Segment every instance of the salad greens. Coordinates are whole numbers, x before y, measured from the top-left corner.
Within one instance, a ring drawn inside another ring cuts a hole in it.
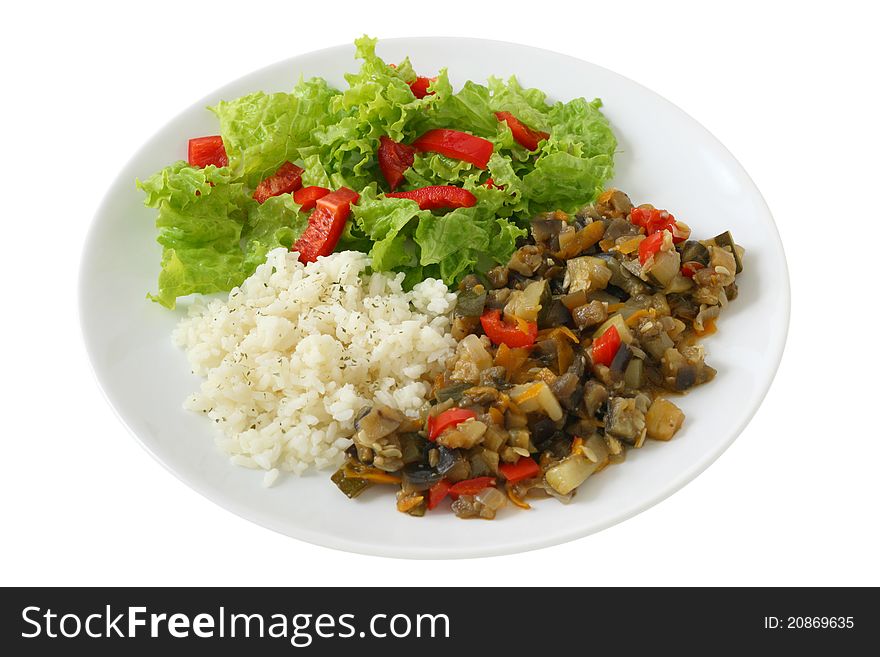
[[[417,76],[408,58],[392,67],[375,54],[376,40],[365,36],[355,41],[357,57],[364,61],[359,72],[345,76],[349,88],[337,91],[321,78],[301,79],[290,93],[254,93],[208,108],[217,116],[229,165],[196,168],[180,160],[136,185],[146,193],[145,205],[158,209],[159,243],[164,247],[158,293],[149,297],[171,309],[180,295],[227,291],[247,278],[274,247],[290,247],[307,226],[308,217],[288,193],[258,203],[251,198],[255,186],[287,160],[303,166],[302,183],[335,189],[345,185],[361,194],[336,250],[357,249],[371,253],[374,269],[403,271],[409,286],[430,275],[454,283],[468,273],[508,261],[530,215],[558,209],[571,213],[595,198],[613,174],[613,156],[617,143],[597,100],[549,104],[543,91],[523,88],[514,77],[506,81],[491,77],[485,85],[470,81],[455,93],[444,68],[430,85],[429,94],[417,99],[409,85]],[[433,128],[450,128],[488,139],[495,147],[486,169],[435,153],[416,153],[401,189],[406,190],[431,185],[455,185],[473,192],[477,205],[446,211],[421,210],[413,200],[384,197],[388,189],[375,156],[382,135],[406,144]],[[531,128],[551,133],[533,153],[517,143],[508,124],[495,118],[497,111],[508,111]]]

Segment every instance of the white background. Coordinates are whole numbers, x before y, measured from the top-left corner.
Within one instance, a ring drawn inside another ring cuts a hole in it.
[[[82,344],[77,319],[76,280],[80,250],[92,215],[119,168],[167,119],[215,88],[266,64],[317,48],[349,42],[364,32],[380,37],[444,35],[493,38],[553,49],[612,69],[653,89],[684,109],[716,135],[749,171],[774,213],[787,252],[792,282],[792,323],[783,363],[762,408],[734,445],[702,475],[663,503],[620,525],[567,545],[519,555],[447,564],[438,583],[502,585],[511,583],[617,585],[841,585],[880,584],[878,512],[880,467],[877,370],[880,141],[878,134],[877,19],[863,2],[805,3],[553,2],[305,2],[230,2],[183,2],[14,4],[5,8],[0,37],[3,98],[0,102],[0,172],[2,176],[2,359],[0,363],[0,585],[243,585],[425,584],[423,564],[340,553],[279,536],[232,515],[191,491],[150,458],[119,423],[94,382]]]

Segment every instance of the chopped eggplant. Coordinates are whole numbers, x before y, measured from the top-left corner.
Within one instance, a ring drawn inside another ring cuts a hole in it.
[[[537,321],[539,329],[551,328],[568,324],[572,319],[571,314],[561,298],[557,297],[550,300],[549,303],[543,304],[539,313]]]
[[[529,277],[533,276],[544,260],[541,250],[537,245],[527,245],[518,249],[511,257],[508,263],[508,268],[524,276]]]
[[[355,429],[365,442],[377,440],[396,431],[401,424],[405,419],[399,411],[383,405],[376,405],[360,417],[355,423]]]
[[[604,253],[595,256],[604,261],[611,272],[611,277],[609,280],[609,284],[621,290],[628,296],[644,293],[648,291],[647,285],[635,274],[626,269],[615,255],[610,253]],[[604,289],[609,290],[608,285]]]
[[[742,262],[740,253],[733,239],[730,231],[726,231],[713,238],[714,244],[719,247],[725,248],[731,252],[734,258],[736,269],[734,273],[738,274],[742,272]]]
[[[714,271],[717,276],[717,284],[721,286],[725,286],[729,285],[735,281],[736,262],[734,253],[724,248],[717,246],[709,246],[710,258],[709,267]]]
[[[455,316],[462,317],[477,317],[482,316],[487,296],[487,292],[482,285],[478,285],[470,289],[459,292],[454,312]]]
[[[696,262],[705,267],[709,265],[709,252],[706,246],[697,241],[688,240],[681,246],[681,262]]]
[[[498,390],[507,387],[507,370],[503,367],[499,366],[495,366],[482,371],[480,375],[480,387]]]
[[[644,412],[639,409],[635,398],[614,397],[609,400],[608,411],[605,417],[605,431],[629,444],[634,445],[643,437],[645,430],[645,419]]]
[[[436,455],[436,462],[431,465],[440,475],[445,475],[452,470],[460,459],[457,452],[449,449],[441,445],[431,452]]]
[[[644,385],[644,361],[638,358],[634,358],[629,361],[624,374],[624,382],[627,388],[634,390],[639,389]]]
[[[605,232],[604,239],[614,241],[621,237],[628,236],[634,236],[639,234],[638,228],[622,217],[613,217]]]
[[[536,447],[541,448],[556,435],[558,430],[556,423],[546,416],[535,416],[533,421],[530,416],[529,425],[530,436]]]
[[[417,433],[406,433],[399,436],[402,454],[401,459],[404,464],[409,464],[423,461],[428,447],[427,441]]]
[[[476,331],[480,325],[480,317],[454,317],[451,330],[452,335],[455,340],[459,341],[463,339],[468,335]]]
[[[643,337],[640,342],[643,348],[654,360],[659,361],[662,359],[666,351],[674,346],[674,343],[667,333],[659,329],[653,337],[647,338]]]
[[[576,292],[563,295],[561,300],[568,310],[572,311],[579,306],[586,304],[589,300],[586,290],[579,290]]]
[[[413,463],[405,466],[402,470],[402,479],[409,489],[415,491],[423,491],[429,489],[442,479],[444,476],[435,469],[424,463]]]
[[[570,373],[565,373],[557,378],[550,386],[552,392],[563,407],[572,410],[577,406],[581,392],[578,377]]]
[[[589,302],[574,309],[572,316],[575,325],[580,329],[584,329],[601,324],[606,321],[608,316],[606,303],[594,300]]]
[[[607,389],[601,384],[592,380],[588,380],[584,385],[583,400],[583,404],[587,414],[590,417],[595,417],[599,411],[605,404],[608,399],[609,394]]]
[[[662,359],[663,371],[667,387],[673,390],[681,392],[687,390],[692,387],[697,383],[697,377],[698,373],[697,368],[693,363],[688,362],[678,349],[672,347],[665,351]]]
[[[501,266],[496,266],[488,271],[486,274],[487,279],[494,289],[505,288],[508,282],[508,276],[509,272],[507,267]]]
[[[446,386],[440,389],[435,392],[435,399],[439,402],[444,402],[448,400],[456,401],[460,400],[465,391],[471,387],[471,384],[467,383],[460,383]]]
[[[558,238],[559,234],[566,222],[562,220],[554,213],[546,213],[548,214],[539,215],[532,219],[531,224],[531,233],[533,238],[536,243],[545,245],[549,250],[554,251],[558,249]],[[557,240],[555,244],[553,240]]]
[[[588,295],[590,300],[597,300],[604,301],[608,303],[615,303],[629,299],[630,294],[623,289],[611,283],[609,283],[604,290],[592,292]]]
[[[632,357],[632,351],[627,344],[622,343],[618,349],[610,365],[610,369],[613,373],[620,374],[624,373]]]
[[[602,193],[596,200],[595,208],[602,217],[621,217],[625,218],[633,209],[633,205],[626,193],[616,189],[609,189]]]

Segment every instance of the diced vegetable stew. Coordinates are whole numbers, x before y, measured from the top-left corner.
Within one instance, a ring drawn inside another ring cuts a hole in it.
[[[628,450],[641,448],[648,440],[669,441],[684,424],[684,414],[669,397],[711,381],[717,372],[707,364],[699,337],[712,333],[720,310],[737,296],[736,274],[742,271],[743,252],[729,232],[701,241],[690,240],[690,228],[667,212],[648,205],[634,207],[625,193],[611,188],[573,217],[557,211],[533,217],[529,239],[516,250],[506,265],[464,279],[460,286],[453,331],[459,346],[444,374],[433,382],[433,405],[426,418],[416,421],[381,405],[364,409],[356,423],[354,444],[333,480],[349,498],[378,483],[396,486],[399,510],[416,516],[439,511],[448,497],[458,517],[491,519],[508,502],[528,509],[527,497],[550,496],[566,502],[593,476],[624,459]]]

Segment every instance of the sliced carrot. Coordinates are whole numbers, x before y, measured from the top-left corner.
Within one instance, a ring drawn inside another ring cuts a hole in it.
[[[527,503],[514,492],[512,487],[508,485],[506,488],[506,492],[508,497],[514,505],[520,508],[528,510],[532,507]]]
[[[360,479],[376,483],[389,484],[399,484],[401,480],[400,476],[393,475],[373,468],[360,470],[356,470],[346,465],[344,470],[344,474],[347,478],[356,479]]]

